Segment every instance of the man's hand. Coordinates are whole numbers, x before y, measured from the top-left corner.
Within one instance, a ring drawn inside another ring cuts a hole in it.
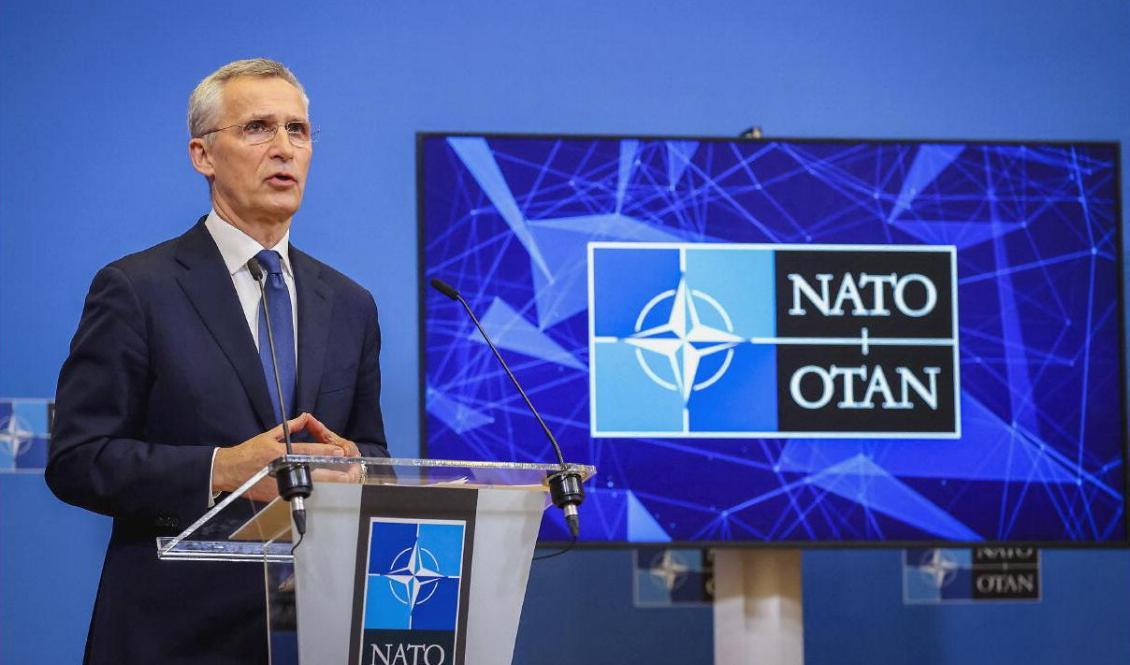
[[[262,468],[286,453],[281,425],[234,446],[217,448],[212,473],[212,492],[234,491]],[[360,456],[355,444],[334,434],[309,414],[304,413],[287,422],[291,433],[309,430],[321,443],[292,443],[294,454],[318,456],[338,456],[345,455]],[[269,501],[278,496],[276,481],[268,475],[245,494],[248,498],[259,501]],[[332,440],[328,441],[325,432],[332,436]]]
[[[361,457],[361,453],[355,443],[336,434],[313,416],[309,416],[306,426],[307,431],[317,440],[323,444],[339,447],[346,457]],[[314,480],[322,481],[355,483],[360,482],[363,476],[363,470],[359,463],[312,470]]]
[[[345,456],[352,457],[361,457],[359,449],[353,441],[343,438],[332,431],[313,416],[308,414],[303,414],[308,416],[306,423],[306,430],[320,443],[339,447]]]

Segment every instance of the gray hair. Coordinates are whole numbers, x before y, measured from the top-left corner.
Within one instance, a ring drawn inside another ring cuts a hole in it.
[[[240,77],[280,78],[295,86],[302,95],[305,106],[309,109],[309,100],[302,85],[294,74],[282,63],[264,58],[236,60],[223,66],[205,78],[198,84],[189,97],[187,120],[190,137],[198,137],[209,131],[218,120],[223,87],[232,79]]]

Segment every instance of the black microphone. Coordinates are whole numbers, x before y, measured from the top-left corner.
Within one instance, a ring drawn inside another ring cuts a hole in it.
[[[581,475],[566,464],[559,444],[491,339],[466,301],[455,288],[437,278],[432,278],[430,282],[431,286],[447,297],[462,304],[467,313],[492,351],[550,441],[556,454],[561,470],[549,476],[548,482],[552,501],[558,508],[562,509],[568,528],[575,540],[579,534],[579,520],[578,507],[584,499]]]
[[[306,517],[304,499],[312,493],[312,484],[308,466],[304,464],[287,464],[275,473],[280,496],[291,504],[295,527],[301,537],[306,531]],[[286,454],[293,455],[293,450],[287,416],[288,412],[282,387],[271,323],[268,300],[264,285],[264,272],[258,260],[253,257],[247,262],[248,270],[260,289],[267,330],[267,339],[271,356],[276,388],[279,400]]]

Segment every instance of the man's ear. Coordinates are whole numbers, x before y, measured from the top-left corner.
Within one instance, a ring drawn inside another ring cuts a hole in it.
[[[194,169],[210,180],[214,177],[215,170],[212,161],[211,151],[207,141],[203,138],[191,138],[188,144],[189,155]]]

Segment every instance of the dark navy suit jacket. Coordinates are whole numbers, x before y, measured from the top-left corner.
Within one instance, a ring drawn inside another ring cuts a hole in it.
[[[201,220],[184,235],[106,266],[95,276],[57,388],[55,421],[45,480],[62,500],[114,518],[86,649],[87,663],[253,663],[266,661],[266,630],[262,566],[249,563],[170,562],[157,559],[155,537],[179,533],[207,511],[213,447],[234,445],[275,426],[268,386],[254,342],[222,256]],[[380,405],[379,329],[375,304],[368,290],[291,246],[290,257],[297,290],[298,352],[295,414],[308,410],[339,435],[355,441],[365,456],[387,456]]]

